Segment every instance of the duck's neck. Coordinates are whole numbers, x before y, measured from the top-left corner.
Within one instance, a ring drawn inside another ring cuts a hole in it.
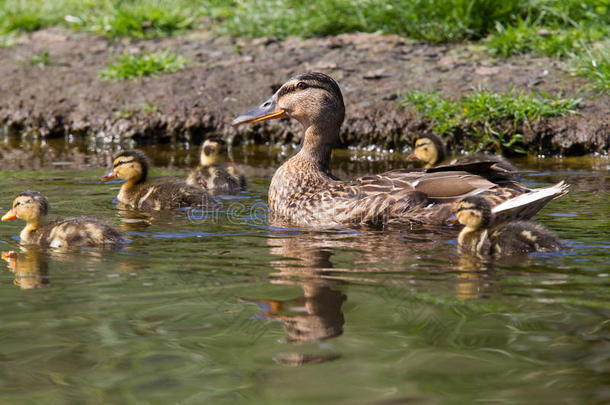
[[[200,165],[204,167],[212,166],[221,162],[221,160],[219,156],[211,156],[202,154],[200,158]]]
[[[39,228],[41,224],[40,219],[35,219],[37,220],[32,220],[28,221],[26,225],[20,234],[20,238],[21,242],[25,243],[29,243],[32,241],[33,237],[33,233]]]
[[[485,229],[466,226],[461,231],[458,236],[458,247],[463,250],[469,251],[473,251],[478,252],[486,241],[487,239],[487,230]]]
[[[131,178],[133,179],[128,179],[127,182],[122,185],[117,198],[120,201],[124,201],[126,196],[135,190],[136,186],[145,182],[137,178]]]
[[[329,123],[325,125],[312,125],[306,128],[300,151],[297,154],[300,158],[306,160],[323,173],[330,174],[330,166],[332,150],[338,139],[340,125],[334,125]]]

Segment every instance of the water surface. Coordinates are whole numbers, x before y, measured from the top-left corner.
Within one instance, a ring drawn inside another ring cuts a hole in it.
[[[104,184],[98,181],[114,149],[61,141],[25,143],[7,139],[0,150],[6,171],[0,172],[1,208],[5,212],[16,194],[29,188],[46,193],[51,205],[51,218],[86,214],[103,218],[124,231],[129,241],[121,251],[57,252],[18,248],[19,221],[0,224],[0,250],[17,252],[11,263],[0,262],[0,319],[1,323],[0,403],[106,404],[111,403],[197,404],[204,403],[453,404],[472,403],[601,404],[610,402],[610,218],[608,158],[518,159],[526,184],[535,188],[566,179],[572,186],[570,194],[549,204],[535,219],[564,238],[569,249],[558,254],[536,254],[513,260],[485,261],[456,254],[454,233],[427,227],[386,232],[354,230],[322,232],[272,228],[266,222],[266,191],[273,171],[290,151],[265,147],[234,148],[233,159],[249,164],[250,188],[239,196],[222,198],[223,207],[213,212],[181,211],[152,215],[117,211],[114,201],[120,182]],[[335,173],[344,178],[401,166],[404,155],[341,151],[335,154]],[[196,163],[197,149],[160,146],[145,147],[158,168],[152,172],[155,177],[181,176]]]

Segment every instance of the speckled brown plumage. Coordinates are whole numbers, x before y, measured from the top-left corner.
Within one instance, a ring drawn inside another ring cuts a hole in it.
[[[35,244],[43,246],[60,247],[89,247],[102,246],[113,247],[119,245],[123,239],[120,233],[116,230],[98,219],[84,216],[79,217],[68,218],[55,221],[47,224],[30,233],[30,238],[24,242],[31,244]]]
[[[273,176],[269,190],[269,206],[272,211],[272,218],[304,227],[333,227],[351,225],[381,226],[414,222],[440,224],[451,216],[459,200],[470,195],[479,194],[489,198],[493,205],[530,190],[515,182],[503,171],[493,167],[493,161],[421,170],[413,169],[396,170],[376,175],[362,177],[351,181],[339,181],[330,172],[330,161],[332,148],[338,140],[339,130],[344,118],[344,106],[342,96],[336,81],[321,73],[305,73],[294,77],[284,84],[272,97],[255,109],[236,118],[233,126],[287,115],[299,121],[306,128],[299,150],[282,165]],[[519,218],[519,212],[514,212],[515,217]]]
[[[137,184],[121,190],[117,197],[119,202],[141,210],[164,210],[191,207],[215,207],[219,205],[208,193],[201,189],[188,185],[184,182],[180,181],[165,181],[167,182]]]

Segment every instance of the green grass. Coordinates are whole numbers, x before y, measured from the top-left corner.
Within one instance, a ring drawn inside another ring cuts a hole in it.
[[[165,73],[175,72],[183,68],[187,63],[185,58],[168,50],[164,50],[151,53],[147,52],[140,54],[136,54],[124,53],[117,58],[115,62],[110,62],[105,70],[99,73],[101,78],[112,80],[133,79],[154,76]]]
[[[574,71],[579,75],[589,78],[593,88],[602,92],[610,93],[610,43],[606,43],[604,47],[597,49],[590,50],[578,57],[574,59],[573,64],[575,67]]]
[[[483,89],[478,89],[457,101],[450,100],[437,92],[424,92],[417,90],[406,93],[402,98],[401,105],[409,105],[426,118],[430,119],[434,131],[441,135],[449,135],[454,136],[461,133],[476,140],[470,149],[479,150],[493,150],[497,152],[520,153],[525,153],[522,147],[523,136],[518,129],[523,125],[527,125],[533,121],[543,117],[559,116],[575,112],[577,107],[581,100],[576,98],[557,98],[546,94],[534,95],[516,92],[512,90],[507,93],[496,93]]]
[[[368,0],[352,1],[348,0],[306,1],[272,1],[252,0],[238,2],[238,6],[232,14],[224,23],[224,29],[233,34],[253,37],[271,35],[282,38],[292,35],[307,37],[338,34],[353,31],[396,33],[416,39],[422,39],[434,42],[442,42],[481,38],[493,29],[495,20],[510,21],[514,16],[522,12],[522,1],[516,0],[392,0],[380,1]]]
[[[0,5],[0,34],[19,32],[30,32],[50,26],[63,26],[80,30],[103,34],[109,37],[124,37],[149,38],[174,34],[196,26],[201,16],[214,14],[215,4],[224,4],[217,0],[61,0],[4,0]]]
[[[48,50],[45,50],[40,53],[32,56],[29,61],[29,63],[33,66],[35,66],[42,69],[43,68],[52,64],[53,60]]]
[[[499,23],[496,29],[496,33],[486,40],[486,45],[492,54],[504,58],[514,55],[529,53],[562,58],[581,52],[596,41],[608,35],[608,27],[593,26],[564,29],[558,28],[546,28],[520,19],[516,25],[506,27]]]
[[[210,17],[214,27],[226,33],[254,37],[270,35],[282,38],[292,35],[308,37],[358,31],[393,33],[434,42],[460,41],[466,39],[479,39],[495,32],[497,27],[513,27],[526,20],[541,26],[563,29],[577,28],[581,22],[606,26],[610,23],[608,0],[346,0],[146,0],[5,0],[0,5],[0,34],[18,31],[28,32],[52,25],[62,25],[115,37],[152,37],[171,34],[192,28],[203,27],[201,17]]]
[[[15,43],[15,35],[51,26],[60,26],[104,35],[110,38],[152,38],[179,33],[192,29],[212,29],[225,34],[250,37],[273,36],[282,39],[288,36],[311,37],[359,31],[368,32],[395,33],[406,37],[433,42],[452,42],[468,40],[483,40],[490,53],[502,58],[525,53],[585,59],[591,53],[595,43],[610,36],[610,0],[160,0],[0,0],[0,45],[7,46]],[[586,70],[583,66],[579,71],[592,80],[596,87],[603,86],[603,72]]]

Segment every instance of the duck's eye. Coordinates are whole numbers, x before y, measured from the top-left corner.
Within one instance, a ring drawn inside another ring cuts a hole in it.
[[[308,86],[305,82],[298,82],[296,86],[298,89],[303,90],[309,87]]]
[[[15,205],[15,207],[20,205],[22,203],[20,202],[16,202]]]

